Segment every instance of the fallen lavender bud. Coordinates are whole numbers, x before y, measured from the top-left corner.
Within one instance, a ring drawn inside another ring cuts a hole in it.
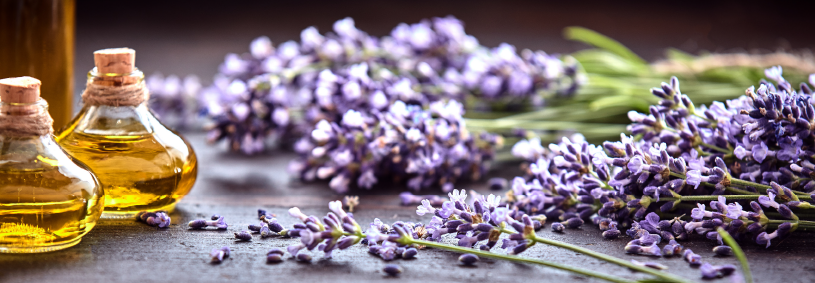
[[[619,230],[615,229],[610,229],[612,230],[607,230],[602,233],[602,236],[607,239],[617,239],[621,233]]]
[[[272,263],[278,263],[283,261],[282,255],[283,257],[284,253],[285,252],[281,249],[277,248],[274,248],[267,252],[267,262]]]
[[[239,232],[235,232],[234,234],[236,239],[240,240],[241,241],[250,241],[252,240],[252,236],[249,231],[243,231]]]
[[[501,191],[505,191],[508,186],[508,180],[504,178],[496,177],[488,180],[488,186],[490,190]]]
[[[160,228],[167,228],[171,224],[171,220],[167,213],[163,211],[151,212],[142,211],[137,214],[137,219],[144,223],[148,225],[153,226]]]
[[[572,217],[574,218],[569,218],[568,220],[561,222],[564,225],[569,228],[574,229],[578,228],[584,224],[584,222],[581,218],[577,217]]]
[[[260,226],[266,223],[261,223],[260,225],[250,224],[247,229],[250,231],[255,232],[260,232],[262,226]]]
[[[477,255],[473,254],[464,254],[460,256],[458,260],[463,264],[468,266],[473,265],[477,262],[479,261],[479,257]]]
[[[271,237],[269,236],[276,235],[276,233],[273,234],[273,233],[270,229],[268,224],[264,222],[261,223],[261,228],[259,231],[260,234],[262,238]]]
[[[640,266],[647,267],[659,270],[663,270],[668,269],[668,267],[662,264],[655,262],[641,262],[632,259],[631,262],[635,264]]]
[[[697,254],[693,253],[691,249],[686,249],[683,254],[683,257],[689,264],[694,265],[699,265],[702,263],[701,260],[701,256]]]
[[[223,259],[229,257],[230,253],[230,249],[228,246],[224,246],[224,247],[213,249],[210,254],[211,258],[211,262],[215,263],[219,263],[223,261]]]
[[[554,232],[563,232],[565,228],[565,227],[562,223],[558,222],[556,222],[552,224],[551,227]]]
[[[713,248],[713,252],[717,255],[722,256],[729,256],[733,254],[732,252],[732,248],[729,248],[731,247],[724,245],[720,245],[722,246],[717,246]]]
[[[260,216],[260,220],[262,221],[261,228],[264,223],[268,225],[268,227],[272,232],[279,233],[284,230],[283,225],[279,224],[276,218],[272,218],[268,215]]]
[[[262,209],[258,209],[258,219],[263,219],[263,217],[270,219],[273,219],[274,217],[274,215],[268,213],[266,210]]]
[[[699,268],[702,274],[702,277],[706,279],[712,279],[730,275],[736,270],[736,266],[728,264],[720,266],[714,266],[708,263],[704,263]]]
[[[415,258],[418,253],[418,250],[415,248],[407,248],[409,249],[405,249],[405,250],[402,254],[402,258],[405,259],[411,259]]]
[[[312,256],[306,253],[298,253],[295,258],[296,258],[297,261],[302,262],[311,262],[312,260]]]
[[[390,276],[397,276],[403,272],[403,270],[399,265],[393,264],[386,264],[384,268],[383,267],[383,272]]]
[[[675,256],[673,255],[678,255],[682,252],[683,246],[679,244],[674,240],[670,240],[668,244],[666,244],[663,248],[663,256],[668,257]]]
[[[222,217],[218,214],[214,214],[209,218],[212,220],[217,220]]]
[[[642,255],[655,256],[659,257],[662,256],[661,250],[655,243],[649,246],[642,246],[634,244],[630,244],[626,245],[625,250],[626,253],[637,254]]]
[[[224,217],[220,216],[217,220],[207,221],[209,220],[202,219],[194,220],[189,222],[188,225],[191,229],[202,229],[209,226],[210,227],[215,227],[220,230],[224,230],[228,228],[228,224],[224,221]]]

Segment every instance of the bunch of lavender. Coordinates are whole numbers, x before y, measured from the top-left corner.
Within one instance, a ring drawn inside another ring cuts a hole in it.
[[[798,92],[782,77],[780,67],[767,69],[766,75],[777,83],[761,82],[758,89],[750,87],[744,96],[723,103],[715,102],[709,107],[695,107],[688,97],[680,92],[676,78],[651,91],[662,101],[651,108],[650,114],[630,112],[632,137],[623,136],[620,142],[605,142],[602,147],[564,138],[561,143],[550,145],[548,152],[528,141],[513,151],[521,156],[539,158],[529,165],[527,175],[515,179],[509,201],[519,210],[563,219],[575,214],[585,220],[592,220],[606,230],[613,226],[630,228],[625,232],[634,239],[651,234],[660,236],[658,241],[683,240],[695,232],[722,243],[715,229],[722,228],[735,238],[769,246],[772,240],[785,237],[800,227],[815,228],[815,222],[801,219],[813,206],[809,202],[815,186],[813,159],[815,100],[808,85],[802,83]],[[662,219],[653,211],[690,215],[691,219],[684,218]],[[605,231],[603,236],[614,237],[621,233]],[[708,201],[710,205],[710,212],[703,203]],[[753,212],[742,210],[749,205]],[[765,207],[777,212],[764,212]]]
[[[366,114],[349,109],[339,122],[320,121],[310,135],[297,142],[295,149],[302,157],[291,162],[289,168],[293,174],[305,180],[330,179],[330,187],[340,193],[346,192],[351,184],[368,189],[384,178],[400,182],[406,181],[409,188],[416,190],[438,185],[446,191],[452,190],[455,182],[464,179],[478,179],[488,169],[496,148],[502,145],[502,137],[486,133],[474,134],[467,131],[462,116],[463,110],[462,105],[453,100],[432,103],[427,111],[418,105],[397,101],[382,111],[375,109]]]
[[[162,122],[176,128],[185,128],[193,126],[194,123],[200,109],[198,103],[199,98],[198,95],[202,87],[201,83],[198,77],[194,75],[188,75],[183,80],[175,75],[164,76],[163,74],[157,72],[146,78],[146,85],[150,93],[150,99],[149,104],[150,108]]]
[[[227,138],[231,148],[251,154],[265,148],[267,136],[299,136],[307,128],[324,119],[335,123],[350,108],[364,113],[384,109],[397,100],[425,106],[446,97],[473,104],[475,98],[506,103],[542,105],[543,95],[568,95],[573,93],[581,82],[576,71],[577,63],[573,60],[562,61],[553,55],[525,50],[519,55],[511,45],[505,44],[491,50],[478,44],[475,38],[466,34],[460,21],[449,17],[423,21],[414,25],[401,24],[388,36],[377,38],[357,29],[350,18],[336,21],[333,32],[322,35],[313,26],[302,31],[300,43],[288,41],[275,48],[267,37],[262,37],[253,41],[250,47],[251,52],[243,55],[228,54],[213,84],[202,92],[204,111],[215,122],[209,127],[211,143]]]

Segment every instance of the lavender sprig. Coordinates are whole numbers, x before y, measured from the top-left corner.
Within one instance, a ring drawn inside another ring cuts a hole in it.
[[[345,212],[340,201],[329,202],[330,212],[320,221],[314,216],[307,216],[295,207],[289,210],[290,215],[301,220],[303,224],[295,224],[291,230],[287,230],[287,235],[300,238],[300,243],[287,247],[289,253],[296,257],[307,254],[300,252],[304,249],[308,250],[319,249],[326,253],[325,257],[330,258],[332,251],[337,248],[344,249],[359,243],[367,243],[371,252],[377,254],[385,260],[391,260],[399,256],[409,258],[408,254],[416,255],[415,246],[432,247],[476,256],[542,265],[612,282],[629,282],[629,280],[601,273],[541,260],[494,253],[480,249],[475,249],[468,247],[451,245],[422,239],[428,239],[443,226],[445,231],[465,230],[473,225],[459,220],[447,220],[450,225],[438,225],[439,217],[435,216],[429,224],[425,225],[419,223],[397,222],[392,225],[387,225],[376,219],[364,233],[351,214]],[[686,280],[648,268],[629,263],[633,269],[654,274],[669,282],[686,282]],[[527,216],[523,216],[523,224],[515,223],[511,227],[528,224],[522,230],[534,232],[535,226]],[[449,196],[456,201],[455,205],[460,207],[467,196],[456,191]],[[491,227],[489,236],[496,238],[490,241],[496,241],[501,232]],[[500,220],[509,216],[500,210],[496,215]],[[482,229],[493,226],[482,222],[477,229]],[[274,252],[274,260],[279,260],[279,252]],[[492,203],[498,203],[495,197],[491,196]],[[483,215],[471,214],[472,217],[483,217]],[[500,227],[507,232],[505,223]],[[466,262],[472,262],[469,256]],[[438,209],[437,213],[445,213]],[[455,222],[459,226],[451,226]]]

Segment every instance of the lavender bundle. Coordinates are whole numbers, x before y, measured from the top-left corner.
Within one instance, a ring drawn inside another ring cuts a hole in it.
[[[329,186],[339,193],[345,193],[351,185],[369,189],[383,179],[407,183],[408,188],[415,190],[439,185],[444,191],[452,191],[455,182],[464,179],[479,179],[488,169],[496,148],[502,145],[502,137],[486,133],[475,134],[468,132],[461,116],[463,112],[462,105],[454,100],[433,102],[427,110],[418,105],[397,101],[384,110],[374,109],[367,113],[348,110],[339,122],[320,121],[310,135],[297,142],[295,149],[302,157],[291,162],[289,168],[291,173],[305,180],[330,180]]]
[[[606,238],[614,238],[622,233],[618,229],[628,228],[625,233],[635,239],[648,238],[647,244],[632,242],[628,252],[659,254],[657,244],[663,241],[688,239],[692,233],[722,243],[716,228],[721,228],[738,240],[754,242],[767,247],[798,229],[815,229],[815,222],[806,219],[811,215],[811,194],[815,188],[813,160],[815,156],[812,146],[815,142],[815,101],[810,87],[803,82],[797,91],[781,75],[781,67],[767,69],[766,74],[775,84],[762,80],[758,88],[750,87],[744,96],[723,103],[715,102],[709,107],[696,107],[679,89],[679,82],[674,78],[651,92],[662,100],[651,108],[650,114],[630,112],[632,137],[623,136],[620,142],[606,142],[600,147],[566,139],[543,152],[539,146],[530,146],[528,141],[516,146],[515,152],[527,157],[541,157],[529,165],[526,176],[516,178],[508,201],[520,211],[566,221],[577,218],[598,224]],[[811,76],[811,83],[815,84],[815,76]]]
[[[505,44],[493,49],[481,46],[474,37],[466,34],[460,21],[449,17],[423,21],[414,25],[399,24],[389,36],[377,38],[357,29],[352,19],[348,18],[335,22],[332,32],[322,35],[313,26],[302,31],[300,42],[288,41],[275,48],[268,38],[262,37],[252,42],[250,54],[228,54],[213,84],[203,91],[202,102],[206,113],[214,122],[210,129],[210,142],[228,139],[232,149],[250,154],[263,150],[268,136],[279,137],[289,134],[296,137],[311,131],[307,129],[322,119],[336,123],[350,108],[365,114],[375,109],[381,110],[398,100],[427,107],[430,103],[443,99],[453,99],[481,108],[491,105],[513,105],[517,108],[529,104],[541,106],[545,97],[555,97],[573,94],[580,84],[576,61],[568,59],[564,61],[543,52],[524,50],[519,55],[511,45]]]

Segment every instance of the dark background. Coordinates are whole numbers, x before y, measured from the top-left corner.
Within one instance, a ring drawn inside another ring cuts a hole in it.
[[[86,79],[85,74],[93,67],[92,51],[112,47],[131,47],[138,51],[138,65],[147,75],[156,72],[179,75],[198,74],[205,83],[210,82],[225,54],[247,52],[250,40],[265,34],[277,45],[288,40],[299,40],[300,31],[309,26],[315,26],[323,33],[330,31],[334,22],[345,17],[353,17],[358,28],[376,36],[387,35],[399,22],[414,23],[425,18],[453,15],[464,22],[466,32],[478,38],[482,45],[493,47],[505,41],[520,49],[527,48],[554,53],[567,53],[588,47],[582,44],[565,40],[562,35],[563,27],[575,25],[590,28],[618,40],[649,61],[660,59],[666,48],[673,47],[696,54],[706,51],[718,52],[796,50],[815,48],[815,37],[811,36],[813,23],[812,14],[815,9],[811,3],[785,3],[750,1],[673,1],[535,1],[289,1],[103,1],[81,0],[77,3],[75,86],[79,92]]]

